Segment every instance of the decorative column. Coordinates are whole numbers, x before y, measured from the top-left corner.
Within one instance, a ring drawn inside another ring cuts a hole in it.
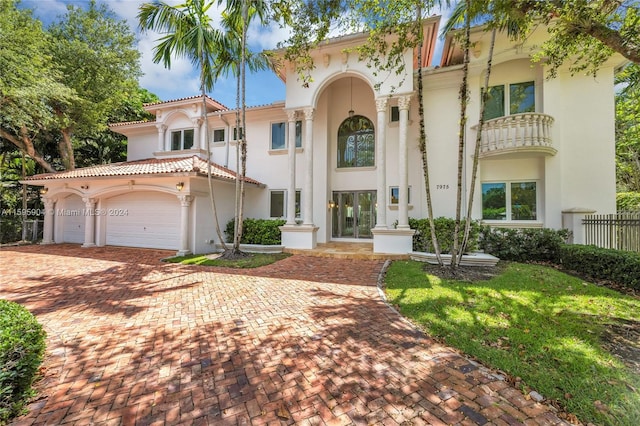
[[[288,122],[288,154],[289,176],[289,181],[287,197],[287,204],[286,225],[293,225],[296,223],[295,218],[296,214],[295,213],[296,177],[296,155],[295,138],[296,116],[296,110],[287,110]]]
[[[304,200],[304,207],[303,211],[304,225],[309,226],[313,226],[313,122],[314,108],[307,108],[304,110],[305,122],[305,142],[304,146],[305,154],[305,175]]]
[[[193,197],[189,195],[179,195],[178,198],[180,200],[181,208],[181,214],[180,237],[180,249],[177,253],[178,256],[182,256],[192,253],[189,249],[189,240],[188,236],[189,232],[189,210]]]
[[[165,151],[165,134],[167,127],[166,125],[162,124],[156,124],[157,132],[158,130],[158,135],[157,150],[160,152]]]
[[[43,239],[41,244],[45,245],[54,243],[53,234],[54,236],[54,223],[55,207],[56,199],[47,198],[43,198],[44,208],[45,206],[45,212],[43,230]]]
[[[411,95],[400,96],[398,100],[399,114],[400,112],[399,123],[399,165],[398,169],[399,173],[398,220],[398,229],[409,229],[408,218],[408,149],[407,145],[408,129],[408,111],[411,99]]]
[[[192,119],[192,122],[194,126],[194,137],[192,149],[200,148],[202,146],[201,135],[201,129],[203,121],[201,117],[196,118]]]
[[[386,141],[387,119],[387,98],[380,98],[376,100],[377,117],[376,152],[376,162],[377,192],[376,201],[377,199],[377,215],[375,228],[380,229],[387,229],[387,221],[386,217],[387,205],[386,170]]]
[[[96,200],[93,198],[87,198],[85,197],[81,199],[85,202],[85,208],[84,212],[85,218],[85,234],[84,243],[81,247],[95,247],[95,210]]]

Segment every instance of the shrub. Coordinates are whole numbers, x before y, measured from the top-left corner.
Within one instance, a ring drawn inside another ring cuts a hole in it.
[[[560,264],[565,268],[594,279],[606,279],[635,289],[640,290],[640,254],[636,253],[617,250],[600,248],[595,246],[575,245],[565,245],[561,247],[560,256]]]
[[[287,222],[281,219],[255,219],[247,218],[243,220],[243,233],[240,240],[241,244],[277,245],[281,244],[281,232],[279,228]],[[234,234],[235,218],[227,223],[225,230],[225,234],[227,238],[227,242],[233,242]]]
[[[498,228],[492,228],[484,226],[480,235],[480,248],[486,252],[503,260],[518,261],[518,262],[541,261],[559,263],[560,250],[561,246],[566,242],[569,236],[569,230],[556,230],[545,228],[528,228],[520,229]]]
[[[32,393],[31,386],[41,363],[45,347],[45,332],[32,314],[23,307],[16,303],[0,299],[0,425],[12,416],[20,412],[26,400]]]
[[[416,230],[413,239],[413,251],[431,253],[435,252],[432,242],[430,226],[428,219],[419,219],[409,218],[409,227]],[[434,219],[434,224],[436,229],[436,233],[441,253],[450,253],[453,245],[453,233],[455,225],[455,220],[450,218],[440,217]],[[468,243],[466,250],[468,252],[476,251],[478,248],[478,237],[480,230],[480,224],[476,221],[472,221]],[[464,222],[462,222],[460,232],[460,243],[462,240],[464,229]]]
[[[622,193],[616,193],[616,204],[618,212],[627,211],[640,211],[640,192],[626,192]]]

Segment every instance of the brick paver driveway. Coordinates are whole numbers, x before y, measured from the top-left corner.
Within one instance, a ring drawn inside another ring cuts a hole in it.
[[[383,263],[376,261],[354,261],[294,256],[270,266],[248,272],[164,264],[158,260],[171,253],[151,250],[107,248],[84,249],[71,245],[4,248],[0,251],[0,296],[23,304],[37,316],[48,332],[48,351],[43,380],[38,384],[39,398],[30,405],[30,413],[15,424],[375,424],[554,424],[560,422],[548,407],[528,399],[501,379],[415,331],[381,300],[374,283]]]

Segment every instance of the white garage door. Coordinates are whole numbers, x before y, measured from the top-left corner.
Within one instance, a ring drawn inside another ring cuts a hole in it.
[[[79,196],[75,195],[71,195],[64,199],[61,208],[56,207],[58,218],[62,219],[63,235],[63,241],[67,243],[84,243],[85,216],[84,214],[85,204]]]
[[[149,192],[137,192],[118,196],[107,200],[104,211],[106,216],[106,245],[179,250],[180,203],[177,197],[169,194]]]

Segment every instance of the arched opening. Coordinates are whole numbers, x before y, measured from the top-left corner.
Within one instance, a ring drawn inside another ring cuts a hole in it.
[[[375,164],[375,131],[372,121],[365,117],[360,115],[356,115],[348,118],[342,122],[338,129],[337,158],[337,168],[363,167],[373,167]]]

